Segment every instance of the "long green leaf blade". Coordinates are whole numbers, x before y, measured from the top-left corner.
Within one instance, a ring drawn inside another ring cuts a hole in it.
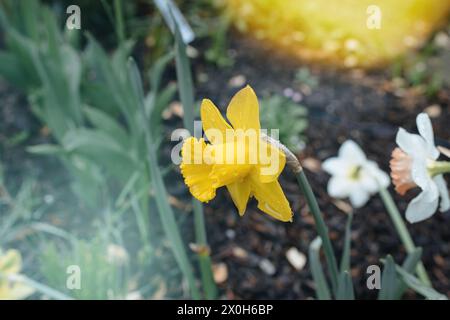
[[[353,218],[353,213],[350,213],[348,216],[345,231],[344,246],[343,253],[341,259],[340,270],[341,272],[346,271],[350,271],[350,261],[351,241],[351,226]]]
[[[416,277],[411,274],[401,267],[397,265],[396,270],[397,272],[402,279],[409,287],[425,297],[426,299],[431,300],[449,300],[446,296],[438,292],[431,287],[425,285]]]
[[[338,280],[338,284],[336,296],[336,300],[353,300],[355,299],[354,294],[354,292],[352,280],[350,274],[346,271],[340,273]]]
[[[177,262],[190,287],[191,292],[193,299],[200,299],[200,292],[196,286],[194,273],[187,254],[173,210],[168,201],[168,194],[158,164],[157,154],[154,146],[149,128],[144,124],[148,123],[143,98],[141,80],[138,69],[133,60],[129,60],[129,69],[130,77],[133,81],[134,95],[140,99],[139,106],[145,131],[145,137],[147,149],[147,161],[150,171],[150,176],[155,193],[155,199],[158,209],[159,214],[165,233],[169,240]]]
[[[309,247],[309,259],[310,263],[311,271],[314,281],[316,288],[315,288],[317,299],[322,300],[331,300],[330,290],[327,283],[320,260],[320,249],[322,245],[322,241],[320,237],[316,237],[311,243]]]
[[[395,263],[392,257],[388,255],[385,263],[382,275],[381,284],[381,288],[378,295],[378,300],[391,300],[395,299],[396,290],[398,282],[395,267]]]

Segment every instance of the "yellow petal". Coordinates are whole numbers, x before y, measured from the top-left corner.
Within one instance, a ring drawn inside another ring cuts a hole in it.
[[[226,130],[232,130],[232,128],[225,120],[218,109],[211,100],[207,99],[203,99],[201,106],[201,117],[203,128],[208,139],[212,143],[224,143],[226,136]]]
[[[258,208],[264,212],[277,219],[284,222],[292,221],[292,211],[288,202],[278,181],[275,181],[267,183],[262,183],[259,178],[259,174],[253,173],[249,175],[251,186],[251,192],[253,196],[257,199],[258,203]]]
[[[247,85],[247,86],[236,93],[230,102],[226,114],[234,129],[245,129],[243,130],[251,129],[256,130],[258,134],[260,130],[259,111],[259,106],[256,94],[251,87]]]
[[[286,157],[284,153],[278,148],[270,144],[260,140],[259,147],[259,165],[258,163],[259,178],[262,183],[272,182],[278,179],[278,178],[285,166],[286,162]]]
[[[22,264],[22,260],[19,251],[11,249],[7,251],[2,255],[0,255],[0,273],[7,274],[16,274],[20,272]]]
[[[238,181],[227,185],[227,188],[230,194],[233,201],[237,208],[240,215],[242,216],[245,212],[249,197],[250,197],[250,182],[247,178],[242,181]]]
[[[11,285],[4,289],[4,295],[8,297],[6,298],[9,300],[21,300],[26,298],[35,292],[35,290],[31,287],[25,284],[19,283],[15,283]],[[0,300],[1,298],[1,293],[0,295]]]
[[[186,139],[182,147],[181,156],[182,154],[182,162],[180,166],[181,172],[184,178],[186,185],[188,185],[191,194],[200,201],[207,202],[215,197],[216,191],[213,186],[213,182],[209,177],[213,166],[211,160],[207,156],[209,147],[203,139],[198,140],[192,137],[191,138]]]

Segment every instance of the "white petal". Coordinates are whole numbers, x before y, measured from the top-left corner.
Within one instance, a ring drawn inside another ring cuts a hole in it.
[[[427,149],[429,156],[433,158],[434,160],[438,158],[439,154],[439,152],[435,146],[433,130],[431,121],[429,117],[426,113],[420,113],[417,117],[416,121],[418,130],[420,134],[426,142],[427,146]]]
[[[430,195],[427,195],[428,191],[423,191],[409,203],[406,212],[406,219],[411,223],[415,223],[426,219],[433,215],[436,211],[438,204],[438,196],[434,200],[428,201]]]
[[[380,186],[380,188],[388,188],[391,182],[389,175],[385,172],[380,169],[379,169],[378,173],[376,177],[378,182]]]
[[[366,160],[366,156],[360,147],[352,140],[346,140],[341,146],[338,153],[339,157],[348,161],[352,163],[363,164]]]
[[[376,191],[378,191],[380,187],[381,188],[387,188],[390,184],[390,178],[388,174],[379,168],[377,164],[373,161],[368,161],[365,167],[365,171],[366,169],[370,175],[377,181],[378,187]]]
[[[416,134],[412,134],[408,132],[402,128],[400,128],[397,134],[396,138],[396,142],[401,149],[409,155],[414,158],[427,158],[427,148],[425,140],[420,136]]]
[[[331,175],[342,175],[340,176],[347,174],[348,169],[349,165],[346,161],[337,157],[333,157],[326,160],[322,163],[322,167],[325,171]]]
[[[360,172],[360,177],[358,181],[360,186],[360,188],[364,189],[368,193],[372,194],[376,193],[379,189],[379,185],[376,178],[369,172],[369,171],[365,170]]]
[[[344,198],[348,196],[352,188],[352,183],[347,179],[343,177],[334,176],[330,178],[330,179],[327,186],[327,191],[330,196],[336,198]]]
[[[358,208],[359,208],[365,205],[369,199],[370,196],[368,192],[367,192],[361,188],[355,188],[350,195],[350,201],[353,207]]]
[[[427,166],[426,163],[427,160],[422,158],[414,158],[413,161],[411,171],[411,175],[414,182],[423,190],[429,189],[431,184],[434,184],[428,172]]]
[[[437,186],[441,198],[440,203],[440,212],[444,212],[450,209],[450,203],[449,194],[446,183],[444,179],[443,175],[437,175],[433,179]]]

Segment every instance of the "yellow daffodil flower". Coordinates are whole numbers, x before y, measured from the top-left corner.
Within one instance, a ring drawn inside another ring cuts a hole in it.
[[[12,300],[23,299],[27,297],[33,293],[34,289],[30,287],[23,283],[10,281],[8,277],[12,275],[18,275],[21,269],[22,263],[21,254],[16,250],[9,250],[4,253],[0,250],[0,300]]]
[[[248,201],[252,196],[256,198],[260,210],[281,221],[292,221],[292,211],[279,183],[278,178],[286,163],[286,156],[280,149],[262,140],[262,136],[259,119],[259,104],[255,93],[250,86],[246,86],[233,97],[227,109],[226,115],[231,124],[226,122],[213,102],[207,99],[203,100],[201,106],[201,118],[204,132],[210,144],[202,138],[198,139],[191,137],[185,140],[181,151],[182,155],[181,171],[185,181],[194,197],[203,202],[207,202],[215,197],[217,188],[226,186],[241,217],[245,212]]]

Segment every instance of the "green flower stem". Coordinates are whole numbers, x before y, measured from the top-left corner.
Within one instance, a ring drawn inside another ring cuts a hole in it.
[[[408,231],[404,221],[399,212],[394,202],[390,193],[385,188],[381,188],[379,193],[384,204],[390,216],[392,221],[403,244],[408,254],[409,253],[414,252],[416,248],[412,239]],[[428,276],[425,268],[422,262],[419,262],[416,269],[419,279],[426,285],[431,286],[431,282]]]
[[[331,242],[328,233],[328,229],[324,221],[321,213],[315,196],[312,190],[308,180],[303,170],[300,170],[295,173],[299,185],[302,191],[306,198],[307,202],[316,224],[317,231],[322,240],[324,251],[331,280],[333,291],[336,295],[337,290],[338,272],[337,262]]]
[[[202,281],[204,287],[205,297],[208,299],[215,299],[217,296],[217,288],[214,281],[211,264],[211,260],[208,247],[205,226],[203,208],[202,203],[195,199],[192,199],[193,208],[194,212],[194,223],[196,239],[197,244],[202,250],[199,251],[198,256],[200,265],[200,269]]]
[[[435,161],[430,165],[428,166],[428,170],[431,176],[433,177],[437,175],[446,173],[450,173],[450,161]]]

